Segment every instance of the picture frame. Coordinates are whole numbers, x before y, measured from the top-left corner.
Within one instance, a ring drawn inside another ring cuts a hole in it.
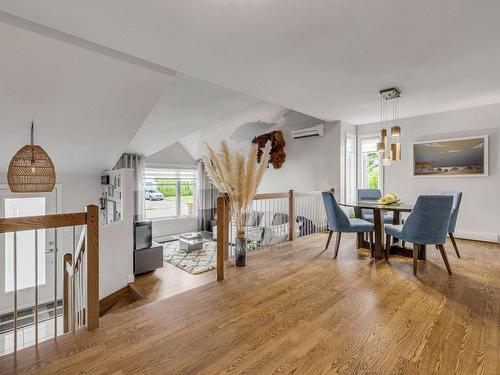
[[[488,135],[479,135],[470,137],[452,138],[431,140],[413,143],[413,163],[412,165],[414,177],[484,177],[489,175],[489,166]]]

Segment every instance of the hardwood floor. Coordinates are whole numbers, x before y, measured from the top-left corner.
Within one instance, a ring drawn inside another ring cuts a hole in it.
[[[213,281],[216,277],[215,270],[206,272],[198,275],[192,275],[164,261],[164,267],[156,270],[152,272],[137,276],[133,285],[138,292],[150,301],[157,301],[161,299],[167,298]]]
[[[33,348],[0,359],[0,374],[25,373],[58,374],[209,374],[226,373],[267,374],[280,373],[315,374],[500,374],[500,245],[457,240],[462,259],[456,257],[450,243],[446,247],[454,275],[448,276],[439,251],[429,247],[427,261],[418,261],[418,278],[412,275],[412,258],[391,257],[389,262],[372,260],[366,250],[355,250],[355,237],[347,234],[342,238],[338,259],[333,261],[333,247],[323,252],[327,236],[322,235],[301,239],[252,254],[246,269],[229,268],[225,282],[213,282],[157,302],[103,317],[99,330],[61,337],[57,343],[50,342],[39,345],[38,352]]]

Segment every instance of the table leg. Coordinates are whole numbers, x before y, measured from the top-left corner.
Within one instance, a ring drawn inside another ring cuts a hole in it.
[[[395,225],[399,225],[400,223],[400,212],[398,211],[393,211],[393,224]],[[392,245],[394,245],[398,246],[399,242],[399,239],[395,238],[393,238],[392,243]]]
[[[419,249],[418,259],[421,260],[426,260],[426,245],[420,245],[420,251]]]
[[[373,211],[374,216],[375,236],[375,249],[374,253],[375,259],[385,259],[384,253],[383,234],[383,228],[382,211],[376,207]]]
[[[395,225],[399,225],[400,223],[400,211],[393,211],[393,224]]]
[[[365,241],[363,235],[363,233],[358,233],[357,236],[357,245],[356,243],[357,249],[360,249],[362,247],[364,247],[364,243]],[[354,207],[354,211],[356,219],[357,218],[362,218],[362,213],[360,208],[358,207]]]

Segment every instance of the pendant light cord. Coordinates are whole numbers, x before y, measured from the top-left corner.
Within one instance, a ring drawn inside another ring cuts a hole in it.
[[[33,147],[34,143],[34,121],[31,121],[31,125],[30,138],[30,142]]]

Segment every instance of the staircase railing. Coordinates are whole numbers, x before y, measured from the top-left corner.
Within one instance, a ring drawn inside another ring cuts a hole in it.
[[[327,231],[327,220],[322,198],[320,191],[306,192],[298,192],[291,190],[287,192],[257,194],[247,214],[246,228],[245,232],[251,249],[271,246],[320,232]],[[235,220],[231,216],[230,208],[226,197],[222,196],[217,199],[217,280],[224,280],[225,263],[234,253],[236,230]]]
[[[34,303],[35,346],[39,341],[39,310],[38,261],[38,234],[40,230],[54,229],[54,277],[53,281],[54,291],[53,311],[54,327],[54,340],[61,333],[67,333],[71,325],[73,333],[79,328],[94,329],[99,326],[99,220],[98,206],[89,205],[85,212],[10,218],[0,218],[0,233],[13,233],[14,244],[13,251],[13,273],[14,283],[13,294],[13,324],[14,340],[13,351],[17,352],[18,324],[18,255],[17,233],[23,231],[33,231],[35,239],[34,260],[35,266]],[[57,240],[59,228],[73,227],[73,244],[71,253],[64,254],[60,260]],[[58,332],[58,284],[61,279],[58,268],[58,263],[62,259],[63,303],[63,332]],[[81,234],[77,243],[76,239],[76,231],[78,226],[82,226]]]

